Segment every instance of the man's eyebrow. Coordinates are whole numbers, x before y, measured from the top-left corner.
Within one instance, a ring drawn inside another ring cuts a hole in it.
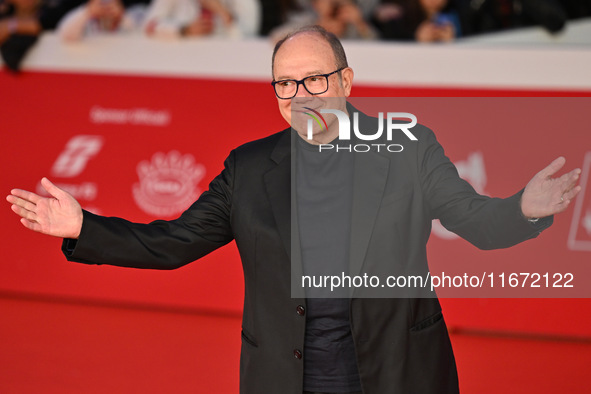
[[[305,74],[306,77],[315,75],[319,75],[326,74],[321,70],[312,70],[314,71],[310,71]],[[287,76],[280,76],[276,78],[276,81],[287,80],[296,80],[296,78],[295,77]]]

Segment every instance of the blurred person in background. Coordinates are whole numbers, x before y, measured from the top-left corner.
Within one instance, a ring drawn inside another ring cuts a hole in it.
[[[9,69],[17,72],[25,55],[37,40],[37,36],[43,31],[55,29],[61,19],[70,11],[84,4],[84,0],[0,0],[0,50],[5,64]],[[150,0],[124,0],[130,3],[142,3]]]
[[[153,0],[147,13],[143,27],[144,32],[150,37],[165,38],[192,37],[213,35],[238,38],[243,37],[251,37],[256,35],[260,32],[261,16],[260,3],[256,0]]]
[[[303,4],[297,0],[259,0],[261,11],[261,20],[260,35],[267,36],[274,29],[288,22],[293,15],[303,10]]]
[[[414,32],[414,37],[417,42],[447,42],[452,41],[461,35],[461,30],[459,17],[451,1],[445,0],[417,0],[411,2],[411,13],[415,15],[415,19],[420,21]]]
[[[550,33],[556,33],[562,31],[568,18],[564,5],[571,4],[583,5],[583,13],[585,3],[589,4],[589,0],[578,0],[574,1],[568,0],[457,0],[463,28],[465,35],[471,35],[488,33],[536,25],[541,26]],[[577,13],[581,8],[572,6],[573,13]]]
[[[312,3],[313,8],[317,15],[317,24],[341,38],[370,39],[378,38],[376,32],[368,21],[366,21],[361,8],[359,5],[350,0],[313,0]]]
[[[371,16],[371,20],[378,30],[381,38],[385,40],[402,39],[401,28],[402,30],[402,18],[405,13],[405,10],[403,0],[381,0],[379,4],[375,7]]]
[[[123,3],[119,0],[89,0],[87,3],[80,6],[67,13],[59,23],[57,28],[57,32],[64,41],[78,41],[86,36],[104,33],[123,32],[131,32],[138,29],[141,25],[146,8],[145,4],[136,4],[131,6],[126,9]]]
[[[378,38],[377,32],[372,25],[366,18],[364,14],[364,10],[361,5],[351,0],[311,0],[310,5],[304,12],[299,14],[283,25],[275,29],[270,33],[271,38],[274,42],[278,41],[292,31],[296,30],[308,25],[318,25],[342,39],[364,39],[369,40]],[[370,10],[374,3],[364,2],[366,8]]]
[[[72,10],[86,3],[86,0],[43,0],[41,9],[40,22],[45,30],[51,30],[55,29],[63,17]],[[121,0],[125,8],[129,7],[135,4],[149,4],[150,0]]]
[[[591,0],[560,0],[561,5],[565,11],[569,20],[572,19],[576,19],[588,17],[591,17]]]
[[[0,50],[4,63],[10,70],[17,71],[23,58],[27,52],[35,43],[42,27],[39,21],[39,15],[41,0],[8,0],[0,2]]]
[[[372,19],[378,28],[383,38],[391,40],[415,40],[419,42],[449,42],[461,36],[462,30],[458,13],[453,2],[449,0],[384,0],[376,8]]]

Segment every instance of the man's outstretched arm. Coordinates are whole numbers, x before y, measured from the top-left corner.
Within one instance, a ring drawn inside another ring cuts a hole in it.
[[[134,223],[120,218],[99,216],[82,210],[77,201],[69,194],[44,178],[41,184],[51,196],[43,197],[31,192],[18,189],[14,189],[6,199],[12,204],[12,210],[21,217],[21,223],[31,230],[65,239],[61,249],[68,260],[90,264],[106,264],[126,267],[160,269],[174,269],[191,262],[230,242],[233,238],[230,222],[234,162],[232,153],[225,163],[225,169],[209,184],[209,189],[202,194],[197,201],[175,220],[158,220],[148,224]]]
[[[66,238],[77,239],[80,233],[82,226],[83,215],[81,207],[75,198],[65,191],[59,188],[46,178],[42,178],[41,183],[42,187],[48,192],[51,197],[43,197],[31,192],[19,189],[13,189],[7,199],[12,205],[12,210],[21,217],[21,223],[28,229],[52,236]]]
[[[554,176],[564,165],[566,160],[562,157],[557,158],[549,165],[534,176],[523,190],[508,198],[492,198],[477,194],[469,184],[460,178],[455,167],[445,155],[443,149],[431,131],[427,130],[421,141],[418,156],[423,190],[432,218],[440,219],[442,224],[449,230],[459,235],[481,249],[490,249],[505,248],[536,236],[551,224],[554,215],[565,210],[582,188],[576,185],[582,171],[576,168],[561,176]],[[547,218],[534,225],[525,219]]]

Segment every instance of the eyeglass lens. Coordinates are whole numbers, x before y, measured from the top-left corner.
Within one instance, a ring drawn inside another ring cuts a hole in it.
[[[310,94],[320,94],[326,92],[328,88],[328,81],[327,76],[311,76],[304,79],[303,83],[305,87]],[[275,88],[277,95],[281,98],[292,98],[297,94],[297,90],[299,85],[295,80],[287,80],[285,81],[281,81],[275,84]]]

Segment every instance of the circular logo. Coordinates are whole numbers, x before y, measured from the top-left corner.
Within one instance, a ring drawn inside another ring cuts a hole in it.
[[[137,167],[139,182],[133,185],[133,195],[137,204],[144,212],[156,216],[170,216],[178,214],[187,209],[197,198],[201,193],[198,184],[205,174],[205,167],[201,164],[195,163],[194,157],[189,154],[182,155],[176,151],[171,151],[167,154],[160,152],[153,154],[151,161],[144,160],[139,163]]]

